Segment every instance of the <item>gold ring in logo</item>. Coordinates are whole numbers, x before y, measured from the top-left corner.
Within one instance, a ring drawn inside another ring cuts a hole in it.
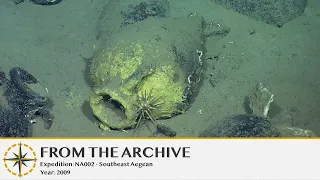
[[[14,144],[7,149],[4,155],[4,160],[3,158],[5,169],[6,167],[7,171],[13,175],[18,176],[20,177],[25,176],[32,172],[36,166],[36,162],[37,160],[35,151],[29,145],[21,143],[17,144]]]

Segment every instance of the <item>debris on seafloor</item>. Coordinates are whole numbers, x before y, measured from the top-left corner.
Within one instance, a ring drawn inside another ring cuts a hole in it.
[[[279,131],[282,137],[316,137],[315,133],[309,130],[305,130],[297,127],[277,127],[277,128]]]
[[[270,108],[270,104],[273,102],[274,98],[274,94],[271,93],[262,83],[258,83],[250,92],[250,93],[248,96],[249,102],[249,106],[252,111],[253,114],[264,117],[267,117]]]
[[[258,83],[250,92],[248,96],[249,104],[249,106],[252,112],[252,114],[267,118],[268,120],[268,114],[270,109],[270,105],[274,100],[274,94],[271,93],[262,83]],[[281,137],[316,137],[315,133],[309,130],[302,129],[297,127],[294,127],[292,122],[292,118],[288,113],[287,111],[284,111],[280,114],[279,115],[278,120],[276,125],[275,125],[279,132]],[[284,125],[283,122],[287,122]]]

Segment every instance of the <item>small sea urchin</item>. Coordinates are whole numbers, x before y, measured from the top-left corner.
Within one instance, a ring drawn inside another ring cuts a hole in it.
[[[137,107],[137,112],[138,116],[137,120],[136,129],[142,124],[140,123],[147,123],[145,122],[150,121],[156,126],[157,126],[156,119],[153,115],[153,111],[162,109],[161,108],[161,105],[164,103],[160,101],[161,97],[156,97],[152,96],[152,91],[151,89],[149,93],[147,93],[146,89],[144,92],[143,91],[140,97],[138,94],[137,104],[134,105]]]
[[[135,127],[134,132],[143,124],[147,123],[149,120],[154,125],[156,129],[156,133],[160,133],[166,136],[172,137],[176,136],[176,132],[171,129],[168,127],[162,124],[161,125],[156,122],[156,118],[153,116],[153,112],[156,111],[161,111],[162,105],[165,103],[161,101],[162,97],[163,96],[158,97],[154,97],[152,94],[152,89],[148,94],[146,90],[139,96],[138,94],[137,104],[134,105],[137,107],[137,122]]]

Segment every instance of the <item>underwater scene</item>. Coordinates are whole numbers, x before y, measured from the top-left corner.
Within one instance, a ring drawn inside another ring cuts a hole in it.
[[[0,38],[0,137],[148,137],[152,138],[211,137],[315,137],[320,136],[320,1],[315,0],[127,0],[0,0]]]

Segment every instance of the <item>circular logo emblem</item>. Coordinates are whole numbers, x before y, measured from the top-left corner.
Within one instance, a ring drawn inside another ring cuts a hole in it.
[[[7,149],[4,155],[3,162],[4,160],[4,165],[8,172],[12,174],[13,175],[18,176],[20,177],[25,176],[32,172],[36,166],[36,161],[37,161],[35,152],[29,145],[21,143],[15,144],[14,144]]]

